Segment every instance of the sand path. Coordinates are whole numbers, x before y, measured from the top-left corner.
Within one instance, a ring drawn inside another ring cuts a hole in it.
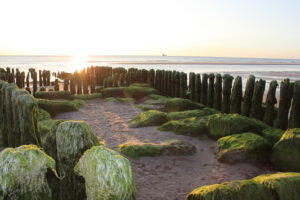
[[[156,127],[132,128],[128,128],[128,121],[142,111],[134,107],[134,105],[128,103],[106,102],[99,99],[86,101],[88,103],[77,112],[70,112],[57,115],[55,119],[85,120],[91,125],[95,133],[101,141],[104,141],[105,145],[113,149],[118,145],[122,143],[131,141],[140,142],[160,142],[175,138],[186,141],[194,145],[197,150],[196,154],[189,156],[171,156],[149,157],[138,159],[140,160],[128,159],[131,161],[137,189],[137,200],[183,200],[190,191],[200,186],[210,184],[220,183],[226,181],[245,179],[264,173],[272,172],[265,167],[256,167],[249,164],[242,163],[233,165],[224,164],[217,161],[214,154],[216,145],[215,141],[208,139],[200,139],[192,137],[175,134],[171,132],[161,132],[156,130]]]

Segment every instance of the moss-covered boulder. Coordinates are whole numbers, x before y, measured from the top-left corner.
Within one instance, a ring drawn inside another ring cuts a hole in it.
[[[188,118],[194,117],[198,118],[202,118],[207,116],[210,115],[215,114],[220,112],[214,109],[205,107],[201,110],[191,110],[176,112],[171,112],[167,114],[168,121],[169,120],[178,120]]]
[[[113,102],[126,103],[124,102],[130,103],[134,103],[132,104],[136,103],[136,100],[132,98],[126,98],[112,97],[107,97],[109,98],[105,98],[104,101],[105,102]]]
[[[260,136],[253,133],[243,133],[241,134],[236,134],[220,138],[218,141],[218,146],[217,159],[220,161],[229,163],[242,162],[251,162],[255,163],[257,162],[261,163],[269,161],[269,157],[271,150],[271,146],[267,140]]]
[[[269,142],[272,146],[277,142],[278,142],[284,133],[284,131],[280,129],[272,128],[266,128],[268,129],[263,129],[261,133],[261,137],[262,136],[269,141]]]
[[[151,157],[163,155],[173,156],[176,155],[191,155],[195,153],[197,148],[193,145],[184,141],[179,140],[175,139],[172,139],[172,140],[160,143],[130,143],[130,142],[118,145],[118,151],[119,151],[123,154],[132,158],[138,159],[142,157]]]
[[[153,87],[149,84],[145,83],[133,83],[131,84],[129,85],[131,86],[142,87],[146,87],[151,88]]]
[[[135,200],[135,187],[134,180],[130,164],[128,160],[116,152],[107,148],[103,146],[97,146],[87,150],[79,160],[74,169],[75,173],[79,176],[82,176],[84,180],[87,199],[96,200],[96,199],[111,200]]]
[[[153,88],[145,87],[133,86],[129,86],[131,87],[126,87],[110,88],[106,88],[102,90],[102,94],[104,98],[111,97],[116,97],[127,98],[127,97],[136,99],[137,100],[141,99],[151,94],[159,94],[159,91]]]
[[[59,124],[56,130],[55,137],[56,135],[56,146],[57,150],[58,166],[59,174],[63,175],[64,173],[65,177],[61,183],[61,194],[64,199],[81,199],[85,197],[84,187],[82,185],[76,178],[72,170],[75,165],[84,152],[92,147],[100,144],[97,138],[94,134],[90,126],[86,122],[82,121],[66,121]]]
[[[204,107],[204,105],[194,102],[188,99],[178,98],[172,98],[166,101],[165,109],[167,112],[171,112],[184,111],[188,110],[203,109]]]
[[[51,100],[62,99],[69,100],[73,100],[74,98],[74,97],[71,92],[67,91],[53,91],[47,92],[43,91],[39,91],[34,94],[35,98],[46,99]]]
[[[165,123],[158,127],[158,130],[163,131],[171,131],[175,133],[180,134],[196,136],[201,136],[208,133],[208,128],[207,130],[206,122],[207,120],[203,118],[191,117],[193,118],[189,118],[178,120],[172,120]]]
[[[300,185],[300,174],[298,173],[277,173],[273,174],[267,174],[258,176],[252,179],[255,181],[263,185],[271,190],[273,194],[277,197],[273,199],[276,200],[296,200],[300,199],[300,189],[299,191]]]
[[[272,190],[261,184],[255,181],[251,180],[243,180],[239,181],[235,181],[222,183],[221,184],[207,185],[200,187],[194,190],[188,194],[186,200],[277,200],[276,195],[272,193]]]
[[[78,110],[78,106],[73,102],[69,101],[57,100],[51,100],[41,99],[37,99],[38,107],[43,109],[49,113],[53,117],[58,114],[64,112],[76,111]]]
[[[294,129],[290,129],[286,130],[286,131],[278,142],[274,145],[272,155],[272,161],[275,166],[284,171],[289,171],[300,172],[300,141],[300,131],[299,127]]]
[[[162,124],[166,122],[167,121],[167,117],[166,113],[155,110],[150,110],[145,112],[144,112],[140,114],[136,117],[131,120],[130,121],[129,123],[130,127],[136,127],[153,126],[157,126]]]
[[[50,178],[56,178],[57,174],[55,168],[55,161],[36,146],[34,145],[25,145],[17,148],[7,148],[3,150],[0,154],[0,186],[2,193],[0,196],[1,199],[22,200],[31,200],[35,199],[52,200],[52,192],[48,183]]]
[[[40,121],[47,120],[51,119],[51,117],[50,113],[49,113],[46,111],[40,108],[39,110],[38,108],[37,121]]]
[[[269,128],[269,126],[258,120],[239,115],[240,114],[216,114],[210,116],[207,123],[210,134],[212,137],[218,139],[218,138],[230,135],[235,134],[246,132],[251,132],[259,134],[261,134],[262,130],[268,128]]]
[[[102,94],[100,93],[94,93],[92,94],[82,94],[74,95],[74,99],[89,100],[100,98],[102,98]]]

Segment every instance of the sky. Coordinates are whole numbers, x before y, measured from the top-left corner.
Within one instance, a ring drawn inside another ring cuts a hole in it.
[[[300,0],[294,0],[151,0],[25,0],[0,0],[0,55],[138,55],[159,55],[164,54],[176,56],[206,56],[229,57],[254,57],[277,58],[300,58]]]

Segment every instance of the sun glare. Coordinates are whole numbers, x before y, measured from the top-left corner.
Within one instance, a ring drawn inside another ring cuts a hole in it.
[[[71,71],[74,71],[83,69],[85,67],[87,60],[87,56],[85,55],[80,54],[76,55],[73,55],[72,57],[72,61],[70,67]]]

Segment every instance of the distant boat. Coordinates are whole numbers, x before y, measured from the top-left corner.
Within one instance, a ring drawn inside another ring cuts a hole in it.
[[[162,54],[162,56],[168,56],[166,54]]]

